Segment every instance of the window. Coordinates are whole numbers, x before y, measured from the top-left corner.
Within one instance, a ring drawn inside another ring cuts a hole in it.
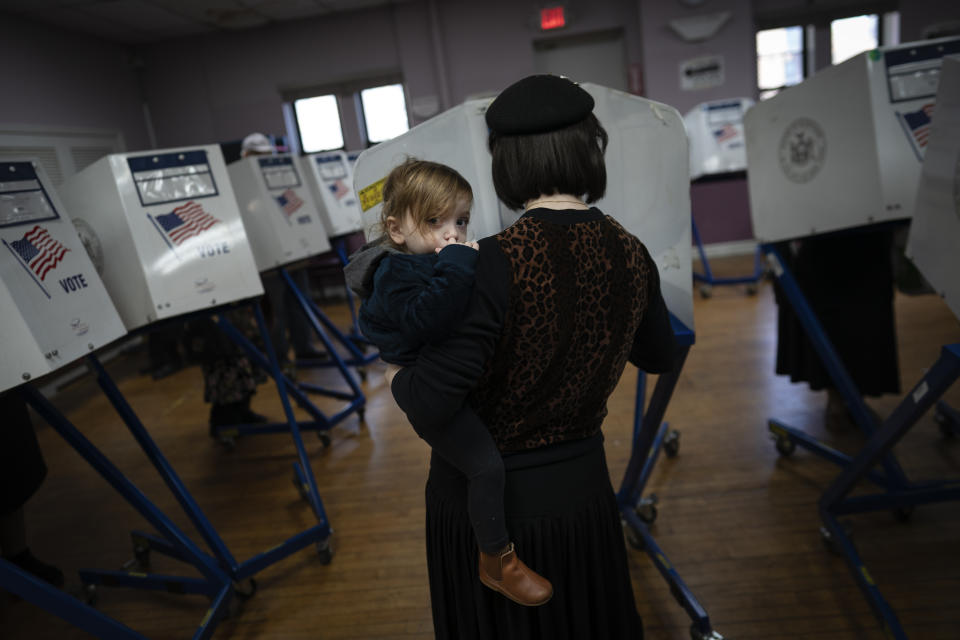
[[[295,152],[309,153],[338,149],[362,149],[397,136],[410,129],[402,76],[397,73],[383,73],[324,85],[281,90],[284,117],[291,148]]]
[[[838,64],[862,52],[874,49],[879,46],[879,20],[877,14],[863,15],[833,20],[830,27],[831,43],[831,64]]]
[[[331,94],[294,100],[294,107],[301,144],[301,148],[304,153],[310,153],[343,148],[344,144],[343,132],[338,108],[336,96]]]
[[[761,100],[771,97],[784,88],[801,82],[804,77],[804,29],[800,26],[787,27],[758,31],[756,37],[757,65],[759,96]]]
[[[407,131],[409,127],[402,84],[392,84],[361,90],[360,95],[367,135],[368,143],[375,144],[393,138]]]

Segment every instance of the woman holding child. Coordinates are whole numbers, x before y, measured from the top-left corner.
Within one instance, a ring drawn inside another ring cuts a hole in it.
[[[602,197],[606,188],[605,152],[608,135],[592,112],[593,97],[571,81],[556,76],[531,76],[505,89],[486,111],[497,196],[511,208],[525,210],[517,222],[495,236],[481,239],[472,264],[473,290],[462,316],[444,340],[420,345],[413,363],[403,367],[391,382],[393,395],[418,433],[439,434],[467,407],[488,431],[506,470],[502,500],[510,544],[496,554],[478,552],[477,531],[471,519],[470,480],[460,466],[434,449],[426,490],[428,567],[436,637],[442,638],[638,639],[643,629],[634,601],[619,513],[605,460],[601,430],[607,402],[628,361],[652,373],[671,369],[675,348],[656,265],[640,240],[591,204]],[[541,576],[553,589],[548,601],[521,606],[509,593],[509,573],[517,569],[521,555],[533,580]]]

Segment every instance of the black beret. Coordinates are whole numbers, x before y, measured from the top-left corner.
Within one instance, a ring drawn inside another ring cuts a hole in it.
[[[485,116],[488,127],[496,133],[509,135],[545,133],[563,128],[581,121],[591,113],[595,102],[590,94],[569,79],[552,75],[533,75],[525,78],[504,89],[488,108]]]

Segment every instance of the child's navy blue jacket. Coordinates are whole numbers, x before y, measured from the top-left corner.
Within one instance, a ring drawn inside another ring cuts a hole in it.
[[[363,300],[358,314],[361,332],[377,346],[384,361],[400,365],[412,364],[421,348],[428,343],[439,343],[460,323],[472,294],[477,251],[462,245],[451,245],[434,254],[407,254],[388,249],[385,242],[376,241],[365,246],[353,255],[344,270],[348,285]]]

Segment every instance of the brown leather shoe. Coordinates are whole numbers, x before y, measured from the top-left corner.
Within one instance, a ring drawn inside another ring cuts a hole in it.
[[[511,600],[523,606],[540,606],[549,601],[553,594],[553,588],[550,582],[529,568],[519,559],[512,542],[498,554],[489,554],[479,551],[479,578],[484,585],[502,594]]]

